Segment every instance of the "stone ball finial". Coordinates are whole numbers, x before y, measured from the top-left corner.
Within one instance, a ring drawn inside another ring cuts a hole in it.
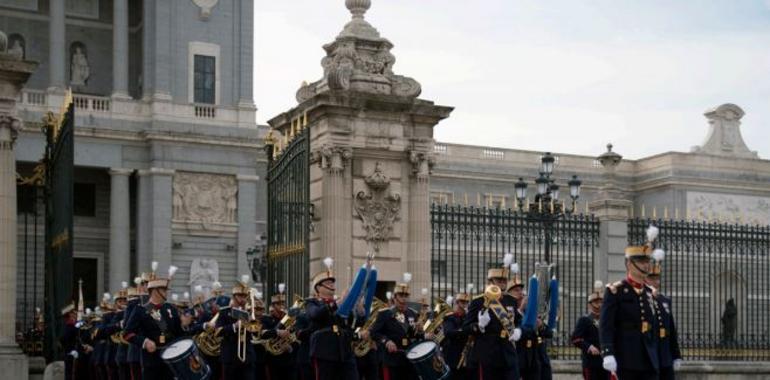
[[[612,151],[613,145],[609,142],[606,147],[607,147],[607,152],[604,153],[597,157],[597,159],[604,168],[609,169],[613,168],[619,164],[623,157],[617,153]]]
[[[371,6],[371,0],[346,0],[345,3],[346,6],[353,16],[353,18],[363,18],[365,13]]]
[[[5,33],[1,31],[0,32],[0,53],[6,53],[8,48],[8,39]]]

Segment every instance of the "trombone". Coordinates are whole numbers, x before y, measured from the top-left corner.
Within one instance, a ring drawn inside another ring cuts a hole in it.
[[[258,333],[261,329],[261,324],[256,317],[256,300],[255,289],[250,289],[249,291],[250,307],[248,304],[249,311],[248,318],[241,319],[241,322],[238,327],[237,334],[237,357],[242,362],[246,362],[247,350],[247,345],[251,343],[248,339],[248,333]]]

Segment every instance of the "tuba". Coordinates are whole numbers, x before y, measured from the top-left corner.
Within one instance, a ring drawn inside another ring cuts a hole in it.
[[[430,333],[434,335],[433,341],[440,345],[444,338],[444,333],[441,327],[446,316],[453,312],[450,305],[440,298],[436,300],[436,305],[434,309],[434,318],[430,320],[427,320],[423,326],[424,333]]]
[[[357,332],[370,329],[376,320],[381,311],[387,308],[387,304],[386,304],[375,297],[372,302],[370,316],[368,320],[360,327],[355,331]],[[369,339],[352,342],[352,348],[356,357],[362,357],[368,353],[372,348],[374,342],[371,338]]]
[[[193,337],[193,339],[200,351],[205,355],[212,357],[219,357],[221,350],[221,345],[223,337],[219,335],[222,329],[221,327],[219,328],[212,328],[206,329]],[[217,320],[220,317],[218,312],[210,321],[211,324],[215,325]]]
[[[285,338],[277,337],[265,340],[263,339],[257,340],[256,343],[263,345],[266,351],[275,356],[281,355],[289,350],[292,344],[298,342],[296,335],[293,331],[289,336]],[[293,330],[296,323],[296,314],[292,316],[287,312],[285,316],[281,319],[280,323],[285,329],[290,331]],[[306,301],[300,296],[295,294],[293,303],[290,309],[303,309]]]

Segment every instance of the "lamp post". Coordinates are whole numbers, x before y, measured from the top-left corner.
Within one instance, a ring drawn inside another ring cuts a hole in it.
[[[537,193],[534,198],[534,202],[525,207],[528,185],[521,177],[514,185],[518,208],[519,212],[525,213],[532,220],[537,221],[543,224],[545,241],[545,264],[551,264],[551,238],[553,225],[557,220],[566,215],[570,215],[576,210],[576,202],[580,195],[581,182],[575,174],[567,183],[572,204],[567,209],[566,202],[559,203],[560,187],[551,177],[556,159],[550,152],[546,152],[541,158],[541,163],[538,177],[534,181]]]

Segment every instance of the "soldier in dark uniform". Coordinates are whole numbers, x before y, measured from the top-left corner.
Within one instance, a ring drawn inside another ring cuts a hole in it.
[[[658,379],[659,363],[659,322],[657,316],[659,312],[657,304],[654,300],[652,289],[644,283],[644,278],[650,271],[650,256],[653,251],[653,243],[657,235],[657,228],[651,226],[648,232],[648,242],[643,246],[628,246],[625,251],[627,275],[625,279],[609,285],[605,291],[600,317],[600,342],[603,358],[603,366],[608,372],[616,373],[619,378],[625,380],[635,380]]]
[[[571,336],[571,341],[573,345],[580,349],[583,374],[584,380],[609,380],[609,374],[602,366],[602,360],[599,339],[599,321],[600,313],[603,297],[604,288],[601,281],[597,281],[594,285],[594,290],[589,296],[587,301],[588,307],[588,313],[582,316],[577,320],[575,328]]]
[[[653,293],[658,304],[659,316],[658,314],[660,327],[658,336],[660,341],[659,349],[660,365],[660,379],[663,380],[675,379],[675,370],[681,366],[682,358],[678,343],[678,337],[675,323],[673,315],[671,311],[671,300],[660,292],[661,276],[661,267],[662,255],[658,255],[652,267],[651,272],[646,278],[646,283],[653,288]]]
[[[411,280],[411,273],[404,273],[404,283],[397,284],[393,293],[393,306],[380,312],[370,331],[375,340],[385,347],[385,351],[383,363],[383,380],[406,380],[417,379],[417,374],[415,368],[407,358],[406,353],[407,348],[416,342],[423,340],[424,336],[420,327],[416,323],[419,317],[418,312],[407,306],[410,294],[408,285]]]
[[[304,306],[295,310],[290,310],[290,313],[297,313],[296,317],[295,332],[300,342],[296,357],[296,361],[298,369],[298,380],[315,380],[315,372],[310,357],[310,334],[312,333],[310,321],[305,308]]]
[[[515,311],[517,307],[516,302],[513,297],[503,291],[506,287],[509,275],[509,266],[512,261],[512,255],[506,254],[503,268],[492,268],[488,270],[488,284],[483,293],[472,300],[469,307],[468,314],[464,321],[463,329],[471,335],[473,342],[467,361],[467,367],[472,370],[477,379],[493,379],[510,380],[519,379],[518,360],[514,345],[521,337],[521,330],[515,327]]]
[[[94,328],[91,333],[91,337],[94,347],[94,353],[92,356],[92,365],[96,374],[96,378],[101,379],[108,379],[110,375],[107,365],[109,355],[111,347],[109,345],[109,336],[104,333],[110,325],[114,315],[114,312],[110,303],[111,296],[110,293],[104,293],[99,309],[101,315],[99,316],[98,323],[94,323]]]
[[[308,330],[310,337],[310,358],[313,363],[316,379],[321,380],[357,380],[358,376],[355,359],[351,345],[354,333],[347,323],[347,318],[337,314],[338,306],[335,300],[335,278],[332,272],[332,260],[328,258],[323,261],[328,268],[313,277],[312,283],[316,297],[307,299],[305,303],[305,310],[310,324]],[[368,337],[368,333],[363,332],[361,338],[364,339]]]
[[[158,263],[153,262],[153,272],[150,277],[147,287],[149,291],[149,302],[134,309],[126,325],[126,340],[141,350],[142,379],[146,380],[163,379],[169,379],[173,378],[170,368],[162,360],[160,354],[162,350],[176,339],[186,335],[185,330],[190,327],[183,324],[175,307],[167,302],[167,292],[170,281],[176,271],[176,267],[170,266],[168,278],[159,278],[154,275]]]
[[[148,274],[142,273],[142,275],[135,278],[134,283],[136,287],[133,295],[129,292],[126,309],[124,313],[125,317],[124,330],[124,341],[126,336],[125,330],[132,315],[135,310],[140,307],[149,300],[146,289],[147,281],[150,279]],[[126,361],[129,371],[131,380],[141,380],[141,348],[129,343],[126,350]]]
[[[78,351],[78,341],[79,326],[77,326],[77,314],[74,303],[70,303],[61,310],[61,315],[64,321],[64,329],[60,341],[62,349],[65,354],[64,362],[65,366],[65,379],[69,380],[74,378],[76,362],[80,355]]]
[[[265,319],[263,338],[268,339],[278,338],[287,339],[292,333],[283,326],[282,319],[287,315],[286,310],[286,305],[285,284],[279,284],[279,292],[271,297],[271,303],[269,313]],[[292,379],[297,372],[296,366],[296,351],[299,346],[298,344],[294,344],[284,352],[279,355],[273,355],[267,352],[267,362],[268,372],[271,379]]]
[[[220,356],[222,367],[222,379],[235,379],[254,380],[257,375],[255,371],[256,357],[255,345],[251,343],[254,338],[254,333],[249,331],[246,326],[250,319],[247,301],[249,294],[248,275],[232,287],[232,298],[229,307],[219,309],[219,316],[216,322],[216,327],[221,329],[222,339]],[[239,352],[239,342],[245,348],[245,352]]]
[[[370,340],[370,350],[365,354],[361,356],[356,356],[356,365],[358,370],[359,378],[363,380],[379,380],[380,374],[380,366],[383,348],[376,341]],[[350,323],[359,334],[367,321],[363,302],[359,302],[355,309],[355,317]],[[376,316],[370,312],[369,318],[375,318],[372,322],[376,321]]]
[[[466,370],[457,368],[462,353],[467,342],[468,336],[467,332],[462,329],[464,319],[466,315],[466,312],[470,299],[469,293],[457,293],[453,301],[453,312],[446,316],[442,324],[442,330],[444,334],[444,339],[441,346],[444,358],[451,371],[451,379],[456,380],[463,380],[467,378]]]

